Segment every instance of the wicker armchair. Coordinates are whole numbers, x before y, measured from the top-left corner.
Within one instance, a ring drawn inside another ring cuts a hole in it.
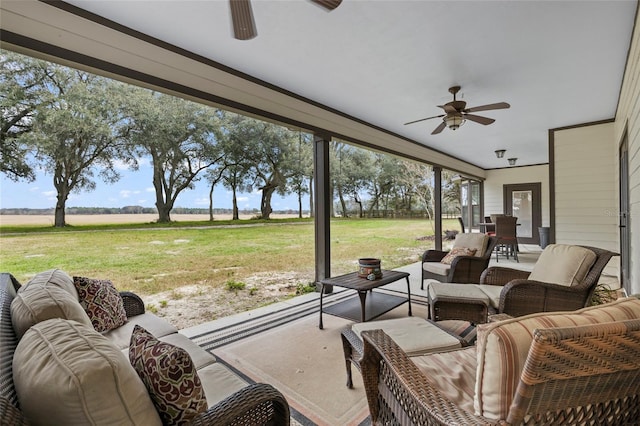
[[[479,283],[482,272],[488,267],[491,255],[498,242],[497,237],[487,236],[485,240],[485,247],[481,256],[456,256],[449,267],[443,268],[440,264],[441,260],[447,255],[448,251],[428,250],[422,255],[422,280],[421,289],[424,289],[424,279],[434,279],[441,282],[460,283]],[[463,238],[468,238],[476,236],[481,237],[485,234],[463,234]],[[460,243],[459,240],[460,235],[459,233],[453,248],[458,247]],[[432,268],[434,264],[439,267],[436,269]]]
[[[476,414],[475,403],[465,405],[453,399],[455,394],[442,389],[432,375],[425,373],[381,329],[362,332],[364,343],[364,355],[360,364],[373,425],[528,425],[577,424],[622,425],[640,424],[640,322],[636,310],[636,319],[576,326],[570,326],[535,329],[520,371],[514,373],[514,387],[509,383],[503,389],[511,389],[510,404],[504,407],[506,414],[496,418]],[[442,357],[455,356],[456,352],[475,351],[474,347],[436,355]]]
[[[583,280],[577,284],[566,286],[538,281],[528,280],[530,272],[502,267],[491,267],[482,272],[479,282],[483,290],[488,289],[482,285],[501,286],[499,305],[494,307],[500,313],[504,313],[513,316],[520,316],[537,312],[547,312],[563,310],[576,310],[588,305],[603,270],[611,258],[619,254],[607,250],[588,246],[580,246],[592,251],[596,254],[596,259]]]

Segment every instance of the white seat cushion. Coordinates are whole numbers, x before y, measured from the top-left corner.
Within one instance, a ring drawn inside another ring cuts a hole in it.
[[[206,398],[209,408],[236,392],[249,385],[243,380],[237,375],[232,372],[226,367],[219,363],[215,363],[198,370],[198,374],[205,392]]]
[[[557,244],[551,244],[544,249],[534,267],[528,279],[543,282],[569,286],[582,282],[597,258],[596,254],[592,251],[582,247],[573,245]]]
[[[478,284],[474,285],[483,292],[489,299],[489,303],[492,308],[497,309],[499,308],[500,298],[501,292],[504,286],[496,285],[490,285]]]
[[[439,275],[447,276],[451,267],[451,265],[438,262],[423,262],[423,269],[428,272]]]
[[[362,339],[361,332],[367,330],[381,329],[394,340],[403,351],[409,356],[416,356],[434,352],[442,352],[460,348],[461,344],[459,340],[430,322],[418,317],[401,318],[361,323],[357,323],[352,326],[352,330]]]

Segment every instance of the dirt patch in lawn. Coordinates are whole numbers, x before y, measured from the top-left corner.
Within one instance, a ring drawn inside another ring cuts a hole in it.
[[[276,271],[257,274],[242,280],[243,288],[231,289],[227,286],[212,286],[204,284],[198,284],[180,287],[176,289],[142,297],[147,309],[159,316],[164,318],[179,329],[185,328],[253,309],[290,298],[296,295],[297,288],[312,281],[308,275],[300,272],[280,272]]]

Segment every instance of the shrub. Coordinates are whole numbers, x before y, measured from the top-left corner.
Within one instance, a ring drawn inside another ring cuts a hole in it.
[[[245,289],[246,285],[245,283],[232,280],[228,280],[226,283],[227,290],[232,291],[236,291]]]

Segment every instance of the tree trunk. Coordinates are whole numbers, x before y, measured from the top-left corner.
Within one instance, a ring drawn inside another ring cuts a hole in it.
[[[66,201],[70,192],[70,190],[66,180],[59,175],[56,171],[56,176],[54,176],[54,186],[57,192],[57,198],[54,216],[54,227],[65,227],[66,225],[65,211]]]
[[[310,198],[309,196],[310,213],[310,217],[313,218],[315,217],[314,208],[314,199],[313,182],[313,178],[312,176],[309,180],[309,190]]]
[[[65,213],[66,195],[58,194],[55,210],[55,214],[54,227],[66,227]]]
[[[300,189],[298,192],[298,206],[299,216],[297,217],[301,218],[303,217],[302,206],[302,192]]]
[[[214,221],[213,212],[213,195],[215,184],[216,183],[212,183],[209,193],[209,221],[213,222]]]
[[[158,209],[159,218],[158,222],[161,223],[167,223],[171,222],[170,215],[171,207],[169,207],[164,203],[156,203],[157,211]]]
[[[347,217],[348,217],[347,209],[345,200],[343,195],[342,190],[339,186],[338,189],[338,195],[339,199],[342,209],[342,217],[346,218]]]
[[[237,201],[237,199],[236,190],[235,185],[232,190],[232,220],[239,220],[239,215]]]
[[[272,195],[275,191],[277,186],[267,184],[262,190],[261,207],[261,213],[262,219],[270,219],[270,215],[272,211],[271,205],[271,201]]]

